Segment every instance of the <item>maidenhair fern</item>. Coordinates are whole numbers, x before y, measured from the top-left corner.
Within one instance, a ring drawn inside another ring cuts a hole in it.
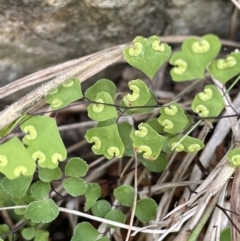
[[[210,121],[219,116],[224,107],[223,97],[216,85],[206,85],[202,91],[196,95],[191,105],[192,110],[187,112],[179,103],[172,103],[161,106],[154,94],[154,90],[141,79],[130,80],[128,84],[129,92],[120,95],[120,102],[117,97],[116,86],[110,79],[100,79],[83,93],[81,89],[81,81],[76,78],[69,78],[65,83],[53,89],[45,96],[45,100],[52,110],[59,110],[78,100],[84,101],[87,105],[87,116],[98,123],[94,127],[88,128],[84,137],[91,146],[93,153],[104,157],[110,161],[114,158],[137,157],[141,164],[151,172],[159,173],[164,170],[168,162],[168,156],[176,152],[196,153],[204,148],[204,142],[190,135],[191,131],[186,131],[200,119],[211,118]],[[0,182],[3,192],[13,198],[16,204],[27,204],[26,208],[22,210],[23,218],[31,221],[31,226],[21,229],[21,235],[26,240],[41,240],[48,239],[49,235],[48,231],[37,228],[39,223],[48,223],[53,221],[59,216],[59,209],[56,198],[52,195],[54,181],[60,183],[65,192],[72,197],[83,196],[85,201],[84,208],[85,213],[91,211],[95,216],[125,224],[127,218],[124,212],[135,206],[135,218],[144,223],[154,220],[157,214],[157,204],[155,200],[150,198],[138,198],[137,202],[133,202],[137,194],[131,185],[120,185],[113,190],[113,195],[120,206],[114,207],[109,201],[102,199],[102,187],[97,183],[85,181],[85,177],[88,173],[89,169],[88,163],[80,157],[75,157],[68,159],[66,150],[54,118],[38,115],[33,116],[22,113],[21,117],[0,131],[2,138],[13,131],[19,125],[24,137],[20,138],[15,136],[0,145],[0,171],[3,175]],[[198,78],[202,78],[207,73],[224,84],[230,79],[240,73],[240,51],[231,52],[226,58],[217,59],[221,46],[220,40],[215,35],[207,35],[200,38],[192,37],[184,41],[180,51],[174,52],[171,56],[171,47],[161,42],[159,37],[153,36],[149,38],[137,37],[133,40],[133,45],[125,48],[122,54],[128,63],[141,71],[152,80],[159,68],[168,61],[172,66],[170,73],[174,81],[193,81]],[[110,239],[100,233],[89,222],[80,222],[74,229],[72,241],[91,240],[106,241]],[[121,116],[128,115],[133,117],[138,114],[151,113],[155,108],[159,108],[158,115],[150,118],[135,125],[127,121]],[[240,167],[240,152],[237,148],[228,152],[227,157],[232,166]],[[0,225],[1,235],[10,230],[8,226]],[[60,168],[59,163],[65,161],[65,166]],[[108,225],[112,228],[119,228],[115,225]]]

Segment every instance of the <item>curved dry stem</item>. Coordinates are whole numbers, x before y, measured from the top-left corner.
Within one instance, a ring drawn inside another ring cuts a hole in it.
[[[95,54],[95,55],[80,63],[79,65],[72,69],[49,81],[38,88],[32,91],[18,101],[14,103],[0,113],[0,118],[1,120],[0,125],[0,129],[4,128],[8,125],[13,122],[25,112],[27,112],[32,106],[36,105],[46,96],[48,92],[67,81],[70,78],[78,76],[82,82],[104,69],[111,64],[118,62],[122,59],[122,51],[126,45],[122,45],[107,51],[106,50]]]

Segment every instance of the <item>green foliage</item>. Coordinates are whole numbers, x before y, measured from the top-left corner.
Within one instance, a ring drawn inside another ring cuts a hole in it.
[[[54,89],[53,91],[49,92],[46,98],[46,102],[51,105],[51,109],[56,110],[62,109],[63,108],[67,106],[71,103],[83,97],[82,90],[81,92],[80,80],[75,78],[72,78],[62,85]]]
[[[114,105],[114,101],[115,97],[116,87],[113,83],[113,82],[107,79],[101,79],[96,82],[96,83],[86,90],[85,95],[86,98],[91,101],[96,103],[94,103],[89,105],[87,109],[88,109],[88,115],[91,119],[99,121],[103,121],[111,119],[115,117],[117,117],[117,113],[116,108]],[[111,104],[109,105],[106,104]]]
[[[163,136],[159,134],[146,123],[142,123],[137,127],[140,129],[131,133],[131,137],[133,140],[133,146],[136,152],[141,153],[143,152],[143,157],[148,160],[156,160],[160,153],[166,138],[166,137]]]
[[[203,147],[204,149],[204,143],[200,140],[199,139],[188,136],[187,136],[183,138],[181,137],[175,137],[171,139],[169,143],[169,147],[173,149],[178,152],[182,152],[183,151],[191,153],[194,152],[201,150]]]
[[[122,141],[119,134],[118,129],[116,124],[115,124],[104,127],[100,127],[88,129],[85,135],[86,140],[90,143],[95,143],[92,147],[93,152],[98,155],[103,155],[108,159],[110,159],[114,157],[114,156],[118,157],[122,157],[125,149]]]
[[[111,118],[113,119],[109,119],[105,121],[99,121],[96,126],[97,127],[103,127],[115,124],[117,120],[117,118]]]
[[[105,239],[98,239],[98,238],[100,234],[90,223],[86,222],[81,222],[83,223],[79,223],[74,229],[74,235],[71,240],[72,241],[87,241],[85,240],[91,241],[95,241],[100,240],[105,241],[109,241],[109,239],[105,237],[103,238]]]
[[[88,116],[93,120],[99,121],[103,121],[107,120],[112,119],[118,116],[118,114],[115,106],[114,105],[114,101],[108,92],[101,92],[99,93],[98,93],[95,99],[95,101],[98,103],[90,104],[87,109],[88,111]]]
[[[48,240],[49,236],[49,232],[45,230],[37,230],[36,233],[34,240],[35,241],[48,241],[49,239]]]
[[[132,186],[128,185],[122,185],[122,186],[115,188],[113,193],[115,197],[121,205],[126,206],[132,207],[134,200],[134,188]]]
[[[164,128],[161,124],[160,126],[158,119],[160,118],[153,118],[146,121],[146,123],[153,129],[158,133],[162,133],[164,132]]]
[[[110,211],[105,215],[105,218],[110,220],[122,223],[125,223],[126,219],[126,217],[121,210],[117,209],[114,209]],[[117,227],[113,225],[109,225],[109,227],[113,228],[117,228]]]
[[[58,217],[59,211],[58,207],[52,199],[48,199],[44,200],[34,201],[29,204],[25,212],[25,217],[35,223],[48,223],[52,221]]]
[[[44,199],[45,198],[49,195],[50,191],[50,183],[41,181],[38,181],[34,183],[31,187],[31,192],[32,196],[38,200]]]
[[[88,170],[88,165],[83,159],[75,157],[76,158],[71,158],[68,162],[65,168],[65,176],[77,177],[81,177],[85,176]]]
[[[6,224],[1,224],[0,227],[0,235],[2,235],[9,231],[10,229],[8,225]]]
[[[101,185],[94,183],[88,183],[84,179],[89,170],[88,163],[79,157],[70,158],[66,162],[65,167],[59,167],[59,162],[67,159],[67,152],[59,132],[55,119],[47,116],[30,116],[23,112],[21,117],[0,131],[0,136],[3,137],[10,133],[19,125],[25,135],[21,142],[16,136],[0,144],[0,183],[1,205],[7,205],[5,198],[11,198],[11,204],[28,204],[27,208],[15,210],[17,214],[24,216],[17,218],[24,220],[29,219],[34,227],[24,227],[21,231],[22,237],[26,240],[45,241],[49,240],[49,232],[33,224],[53,222],[58,216],[59,209],[56,203],[57,198],[52,193],[54,185],[50,182],[57,181],[73,198],[84,194],[85,200],[84,212],[90,211],[95,216],[122,223],[126,222],[125,211],[131,209],[134,203],[135,191],[131,185],[124,185],[116,187],[113,191],[113,197],[125,208],[113,207],[111,203],[105,200],[97,200],[102,197]],[[80,84],[80,80],[73,78],[47,94],[45,99],[51,106],[51,110],[60,110],[76,100],[83,99],[87,102],[87,114],[90,119],[97,121],[96,126],[88,129],[84,136],[88,143],[92,143],[92,150],[95,155],[104,155],[107,159],[118,158],[135,157],[138,152],[137,160],[151,172],[160,173],[165,169],[168,163],[168,155],[174,152],[183,152],[194,153],[204,148],[204,143],[200,140],[184,133],[194,122],[194,118],[177,103],[172,103],[165,106],[160,106],[152,88],[140,79],[130,80],[128,84],[129,89],[128,93],[116,93],[116,86],[111,80],[101,79],[87,89],[83,95]],[[213,77],[224,84],[233,77],[240,73],[240,54],[237,50],[223,59],[215,59],[219,53],[221,46],[220,40],[216,36],[208,34],[200,38],[192,37],[185,40],[180,51],[173,53],[170,58],[171,49],[166,43],[160,43],[159,37],[155,36],[148,38],[138,37],[134,39],[133,46],[127,46],[123,52],[125,60],[131,65],[140,70],[152,79],[160,67],[169,60],[173,67],[170,72],[173,80],[178,82],[191,80],[204,77],[206,71]],[[197,93],[191,104],[192,111],[198,114],[199,119],[218,117],[224,107],[223,97],[215,85],[205,85],[203,92]],[[82,222],[75,227],[72,241],[109,241],[109,239],[98,232],[90,223]],[[138,198],[136,206],[135,215],[140,222],[146,223],[154,219],[157,213],[157,205],[154,199],[148,198]],[[233,167],[240,167],[240,149],[236,148],[227,153],[227,158]],[[149,113],[145,119],[141,118],[141,123],[135,121],[134,116]],[[0,235],[10,231],[8,226],[0,225]],[[152,113],[156,107],[160,107],[160,115],[152,118]],[[126,122],[124,114],[129,116],[134,122]],[[227,240],[222,232],[221,239]]]
[[[33,227],[26,227],[28,228],[24,228],[21,232],[23,238],[27,240],[31,240],[35,237],[36,231],[37,230]]]
[[[21,176],[12,180],[7,178],[8,177],[4,177],[1,182],[1,186],[6,193],[15,198],[19,198],[24,196],[26,193],[29,187],[33,177],[31,176]]]
[[[156,160],[152,161],[151,161],[144,159],[141,155],[139,158],[141,162],[145,167],[146,168],[150,171],[152,172],[159,173],[163,171],[163,169],[164,171],[166,167],[168,163],[168,162],[167,158],[165,154],[161,153],[157,158]]]
[[[124,51],[124,57],[125,59],[129,64],[145,73],[148,77],[152,79],[158,70],[168,59],[171,53],[171,49],[168,45],[164,43],[160,43],[160,40],[158,36],[151,36],[151,37],[147,39],[142,37],[137,37],[133,40],[134,46],[135,47],[126,47]]]
[[[138,79],[134,80],[131,80],[128,84],[130,90],[132,90],[132,94],[128,94],[123,97],[123,103],[128,107],[142,106],[146,104],[149,100],[151,97],[151,93],[147,86],[142,80]]]
[[[168,107],[164,107],[160,108],[160,112],[161,114],[159,118],[158,117],[158,122],[164,127],[164,131],[171,134],[175,134],[179,132],[185,128],[188,125],[189,121],[183,110],[179,104],[173,103],[175,104],[172,104]]]
[[[74,235],[71,240],[72,241],[84,241],[86,240],[93,241],[97,240],[97,238],[99,235],[98,231],[89,223],[85,222],[82,222],[75,227],[74,231]]]
[[[114,83],[110,80],[106,79],[101,79],[99,80],[85,91],[85,97],[91,101],[95,101],[98,94],[99,93],[103,92],[108,93],[111,97],[113,100],[115,97],[116,87]]]
[[[0,164],[1,162],[0,169],[1,173],[3,173],[7,178],[11,179],[18,178],[21,174],[25,176],[32,176],[34,173],[36,167],[33,159],[29,153],[17,137],[13,137],[12,139],[1,145],[0,146]],[[18,154],[21,153],[21,155]]]
[[[224,59],[217,59],[212,61],[208,68],[209,73],[216,79],[225,84],[225,83],[233,77],[240,73],[240,52],[236,51],[238,52],[233,52],[230,54]]]
[[[224,107],[224,102],[222,97],[220,93],[217,88],[213,85],[206,85],[203,92],[198,93],[195,97],[192,103],[192,110],[197,113],[201,117],[217,116],[220,114]]]
[[[105,216],[111,209],[111,205],[108,201],[104,200],[100,200],[96,202],[95,202],[91,209],[91,210],[93,214],[94,215],[100,217],[105,217]]]
[[[132,109],[131,106],[127,106],[122,100],[122,103],[121,101],[122,111],[125,111],[125,113],[130,114],[138,113],[139,114],[148,113],[152,112],[157,105],[156,99],[154,94],[152,90],[148,89],[149,94],[150,92],[150,97],[145,105],[145,107],[140,105],[132,106]],[[137,98],[134,102],[138,102]],[[133,93],[132,95],[136,96],[133,91]],[[128,95],[127,93],[126,97]],[[141,99],[140,97],[139,99]]]
[[[60,168],[58,167],[54,168],[56,169],[43,168],[39,167],[38,170],[38,174],[40,179],[44,182],[51,182],[51,181],[59,179],[62,175],[62,172]]]
[[[157,206],[156,202],[152,199],[148,198],[145,198],[138,201],[137,200],[135,215],[141,222],[146,223],[155,218],[157,211]]]
[[[236,148],[232,150],[227,153],[227,158],[229,162],[230,162],[232,166],[236,167],[240,167],[240,148]]]
[[[4,177],[1,173],[0,175],[0,198],[1,196],[0,201],[0,206],[3,207],[9,205],[9,201],[11,198],[11,197],[2,187],[2,183],[1,185],[2,180]],[[10,204],[12,204],[11,202]]]
[[[124,152],[124,156],[134,156],[133,143],[132,138],[131,140],[130,135],[133,129],[132,125],[131,125],[127,122],[123,122],[119,123],[117,127],[118,127],[118,131],[121,139],[125,148]]]
[[[231,241],[232,240],[231,237],[231,231],[229,227],[221,231],[220,240],[221,241]]]
[[[84,194],[87,188],[87,184],[86,183],[83,179],[76,177],[69,177],[63,181],[63,186],[66,191],[72,196],[75,197]]]
[[[87,185],[87,189],[84,194],[86,198],[86,200],[84,210],[87,211],[93,206],[97,199],[101,197],[101,186],[100,188],[99,184],[95,183],[88,183]]]
[[[23,139],[24,144],[28,146],[27,150],[28,150],[32,157],[37,162],[40,167],[46,168],[53,169],[57,167],[60,161],[64,161],[67,155],[66,150],[59,133],[55,119],[53,118],[42,116],[33,116],[27,120],[20,126],[22,131],[26,133],[25,137]]]
[[[174,67],[171,69],[170,73],[173,80],[178,82],[183,81],[192,80],[198,78],[204,78],[205,70],[208,64],[217,56],[219,52],[221,47],[221,43],[218,37],[209,34],[199,39],[195,37],[189,38],[184,41],[182,45],[181,51],[173,53],[169,61]]]

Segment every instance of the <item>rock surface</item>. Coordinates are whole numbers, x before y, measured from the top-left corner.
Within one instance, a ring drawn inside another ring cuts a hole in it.
[[[223,38],[227,38],[229,29],[230,18],[233,10],[233,5],[230,1],[220,0],[165,0],[161,1],[135,0],[129,1],[123,0],[18,0],[0,0],[0,87],[19,78],[38,70],[106,48],[114,45],[132,40],[136,35],[149,36],[154,34],[159,35],[180,35],[193,34],[202,35],[211,32]],[[239,36],[234,37],[239,40]]]

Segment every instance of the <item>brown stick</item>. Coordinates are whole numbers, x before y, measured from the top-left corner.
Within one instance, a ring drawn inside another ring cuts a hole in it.
[[[238,168],[236,168],[233,183],[231,193],[231,210],[232,210],[231,214],[232,222],[238,227],[240,227],[240,204],[239,206],[240,200],[240,169]],[[232,236],[232,241],[239,241],[240,239],[240,233],[232,226],[231,232]]]

